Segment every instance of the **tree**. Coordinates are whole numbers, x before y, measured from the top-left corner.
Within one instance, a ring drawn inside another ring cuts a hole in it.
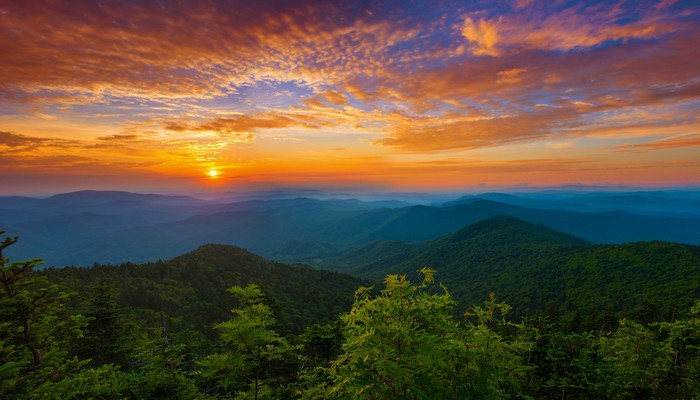
[[[355,302],[350,313],[342,317],[345,327],[346,340],[343,346],[343,353],[327,371],[330,383],[325,397],[346,399],[497,398],[506,396],[505,377],[517,379],[516,375],[525,370],[516,348],[488,326],[494,322],[494,313],[497,308],[494,297],[491,309],[473,308],[478,317],[474,323],[466,327],[459,324],[453,317],[454,302],[445,287],[434,283],[434,270],[425,268],[419,271],[423,281],[415,286],[402,275],[389,275],[384,281],[385,287],[378,296],[371,298],[371,288],[361,288],[357,291]]]
[[[318,363],[329,364],[334,357],[339,353],[343,339],[342,327],[339,322],[326,325],[315,324],[307,328],[298,338],[304,346],[306,354],[310,356]]]
[[[127,367],[133,352],[138,338],[134,332],[139,330],[136,324],[128,319],[127,310],[119,305],[116,299],[117,295],[116,288],[102,281],[99,285],[92,287],[92,291],[84,302],[82,312],[89,320],[83,331],[83,336],[78,340],[76,353],[79,357],[92,359],[90,365],[95,366],[106,364],[114,364],[123,368]]]
[[[236,308],[231,311],[234,315],[232,319],[215,325],[215,329],[219,331],[220,341],[227,346],[229,351],[209,356],[199,363],[203,367],[205,376],[218,382],[219,389],[225,393],[236,392],[236,398],[274,398],[269,372],[273,361],[280,360],[294,348],[272,328],[277,324],[272,309],[265,302],[264,293],[260,287],[254,284],[250,284],[245,287],[233,286],[229,290],[242,304],[242,308]],[[243,390],[248,385],[250,390]]]
[[[464,314],[467,319],[467,326],[463,340],[466,345],[465,376],[466,387],[463,392],[467,398],[498,398],[515,396],[524,397],[524,384],[533,367],[528,365],[535,342],[539,335],[538,330],[521,323],[517,324],[509,321],[506,317],[511,307],[507,303],[498,302],[495,293],[491,292],[488,300],[484,301],[482,306],[475,306],[468,309]]]
[[[70,315],[63,302],[73,294],[65,292],[57,285],[50,283],[46,277],[35,273],[34,268],[42,262],[38,259],[14,262],[4,257],[3,251],[19,239],[6,237],[0,243],[0,379],[0,398],[56,398],[96,397],[103,398],[113,396],[121,398],[128,391],[129,379],[109,364],[95,369],[86,369],[85,365],[90,361],[67,356],[73,351],[72,346],[82,335],[82,329],[88,320],[80,314]]]
[[[668,365],[668,369],[664,384],[667,391],[671,388],[681,393],[693,394],[695,398],[700,398],[700,300],[698,299],[690,309],[690,316],[686,319],[682,319],[672,322],[666,322],[655,324],[666,337],[661,344],[662,350],[665,354],[665,360]]]
[[[0,385],[0,394],[10,396],[36,391],[40,391],[78,371],[85,363],[75,358],[65,359],[74,340],[82,335],[81,328],[87,323],[82,315],[69,315],[62,302],[71,295],[60,290],[58,286],[49,282],[45,276],[40,276],[34,273],[34,268],[42,263],[40,259],[14,262],[4,257],[3,250],[17,242],[18,238],[5,237],[0,244],[0,333],[2,344],[0,351],[1,372],[5,377]]]
[[[142,342],[136,352],[136,357],[142,364],[139,368],[131,371],[129,375],[133,378],[132,391],[136,398],[149,399],[153,398],[176,399],[198,399],[207,398],[198,389],[195,382],[183,367],[185,364],[183,350],[185,346],[181,344],[173,344],[169,342],[164,329],[157,329],[157,335]]]
[[[667,366],[660,341],[658,341],[653,332],[643,325],[627,319],[621,319],[619,328],[612,333],[599,337],[599,354],[604,361],[610,364],[611,374],[617,375],[619,383],[618,393],[632,393],[637,398],[652,397],[654,390],[658,389]]]
[[[557,398],[573,400],[578,399],[609,399],[614,394],[618,394],[621,386],[620,375],[610,364],[601,359],[598,352],[598,339],[596,335],[590,332],[580,333],[566,333],[558,331],[553,331],[542,335],[537,342],[537,346],[534,351],[532,362],[536,367],[530,377],[530,391],[534,398]]]

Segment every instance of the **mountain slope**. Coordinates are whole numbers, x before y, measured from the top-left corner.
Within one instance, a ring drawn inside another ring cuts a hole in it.
[[[609,307],[626,312],[646,301],[687,307],[696,298],[700,297],[700,247],[662,242],[647,242],[613,245],[591,245],[582,240],[541,225],[536,225],[511,217],[500,216],[476,223],[456,232],[434,240],[417,244],[395,243],[388,249],[383,241],[362,248],[382,247],[387,250],[385,256],[366,261],[361,248],[352,249],[326,259],[319,267],[330,268],[377,280],[390,273],[413,274],[419,268],[426,266],[439,270],[439,278],[462,305],[475,304],[486,298],[489,292],[494,291],[503,299],[514,303],[517,313],[540,312],[550,307],[564,312],[574,309],[586,311],[603,311]]]
[[[351,306],[355,289],[368,282],[344,274],[313,269],[307,266],[283,264],[269,261],[238,247],[210,244],[168,261],[136,265],[129,263],[113,266],[96,266],[92,268],[74,268],[48,269],[43,271],[52,281],[62,283],[74,290],[83,292],[80,297],[86,297],[85,289],[101,281],[117,288],[121,305],[137,310],[142,314],[158,320],[153,314],[162,311],[172,319],[171,324],[177,329],[184,330],[188,327],[178,326],[178,321],[186,320],[200,327],[230,318],[230,310],[234,305],[232,297],[225,290],[234,285],[244,286],[252,282],[260,286],[271,296],[271,302],[279,312],[279,319],[286,328],[297,332],[304,327],[316,323],[329,323]]]
[[[538,246],[565,245],[578,246],[587,244],[587,242],[574,236],[557,231],[545,225],[529,223],[511,216],[498,216],[475,223],[445,237],[441,241],[452,243],[462,243],[466,241],[478,240],[482,245],[493,244],[501,244],[533,247]]]
[[[496,258],[524,256],[558,247],[575,246],[585,246],[586,242],[570,235],[556,231],[544,225],[534,225],[510,216],[496,216],[467,226],[455,232],[430,241],[414,244],[399,242],[391,242],[379,241],[349,249],[328,258],[317,265],[324,268],[331,268],[378,280],[388,273],[405,273],[404,267],[412,265],[441,265],[447,260],[467,260],[473,264],[484,264]]]

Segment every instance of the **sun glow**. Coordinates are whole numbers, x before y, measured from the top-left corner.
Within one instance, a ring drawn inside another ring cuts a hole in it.
[[[218,171],[211,169],[208,173],[209,176],[213,178],[217,177],[219,175]]]

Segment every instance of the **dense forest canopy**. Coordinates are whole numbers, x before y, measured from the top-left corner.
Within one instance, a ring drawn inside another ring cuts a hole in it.
[[[510,216],[500,216],[475,223],[453,233],[422,243],[391,242],[381,241],[351,248],[319,262],[316,266],[346,272],[377,281],[387,274],[412,274],[416,266],[439,267],[441,281],[449,287],[452,294],[462,307],[477,303],[492,291],[513,305],[513,313],[518,316],[538,314],[544,311],[573,319],[578,312],[591,327],[603,322],[599,319],[612,311],[623,317],[641,318],[649,322],[686,310],[700,294],[700,246],[655,241],[612,245],[593,245],[570,235],[555,231],[547,226],[532,224]]]
[[[545,311],[525,318],[513,317],[509,306],[492,293],[468,309],[460,306],[449,287],[439,283],[440,273],[426,267],[413,274],[390,274],[377,286],[343,274],[269,262],[242,249],[225,246],[206,246],[167,262],[35,271],[41,260],[15,261],[1,257],[0,338],[0,398],[147,398],[364,399],[529,398],[585,399],[642,398],[692,399],[700,395],[700,301],[672,315],[661,314],[634,298],[629,299],[639,318],[620,318],[614,312],[604,316],[602,325],[590,326]],[[16,239],[4,238],[0,251],[14,244]],[[468,240],[469,233],[458,232],[451,239]],[[623,250],[617,257],[629,257]]]

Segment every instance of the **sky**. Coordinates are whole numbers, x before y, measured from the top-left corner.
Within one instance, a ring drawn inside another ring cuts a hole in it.
[[[348,188],[368,190],[447,191],[523,186],[592,185],[663,187],[700,185],[700,2],[691,1],[563,1],[557,0],[465,1],[158,1],[0,0],[0,195],[54,193],[87,189],[129,190],[143,192],[212,192],[284,187]]]

